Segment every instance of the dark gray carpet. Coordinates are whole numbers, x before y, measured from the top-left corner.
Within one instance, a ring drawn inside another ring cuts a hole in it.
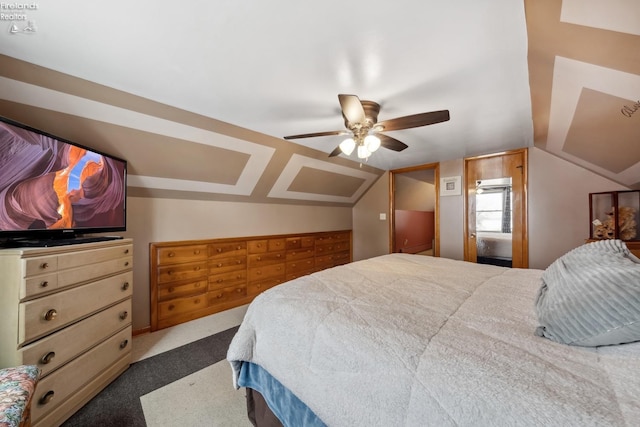
[[[132,364],[129,369],[108,386],[64,423],[62,427],[85,427],[90,426],[113,427],[147,427],[139,397],[144,395],[220,361],[226,358],[227,349],[238,328],[235,327],[219,333]]]

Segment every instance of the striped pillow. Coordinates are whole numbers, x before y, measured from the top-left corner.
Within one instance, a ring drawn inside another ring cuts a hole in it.
[[[640,259],[631,254],[622,240],[603,240],[580,246],[559,258],[546,269],[542,276],[542,284],[536,300],[536,310],[540,326],[536,330],[536,334],[564,344],[583,346],[596,346],[626,343],[640,340]]]

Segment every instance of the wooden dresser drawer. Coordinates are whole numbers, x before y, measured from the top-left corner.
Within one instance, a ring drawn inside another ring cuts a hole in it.
[[[247,289],[246,285],[239,285],[237,286],[224,288],[209,292],[208,297],[209,306],[213,306],[244,298],[247,296]]]
[[[247,271],[243,269],[214,275],[210,275],[208,279],[208,290],[210,291],[226,287],[233,286],[246,283],[247,277]]]
[[[83,320],[20,349],[22,357],[22,364],[30,364],[37,365],[41,370],[41,378],[45,377],[52,371],[102,341],[106,336],[110,336],[131,323],[131,298],[128,299],[97,313]]]
[[[313,258],[315,252],[313,248],[305,248],[307,249],[293,250],[288,250],[286,254],[286,260],[288,261],[303,260],[301,259]]]
[[[236,242],[213,243],[209,245],[209,257],[220,258],[233,257],[237,257],[246,255],[247,251],[247,243],[243,241],[239,241]]]
[[[180,298],[200,294],[206,292],[208,283],[208,282],[205,276],[199,280],[186,282],[186,283],[175,284],[171,283],[162,285],[158,287],[158,300],[161,301],[169,300],[175,298]]]
[[[28,277],[46,273],[55,272],[58,268],[57,264],[58,260],[58,256],[44,256],[40,257],[27,258],[22,260],[24,272],[23,277],[27,278]]]
[[[63,404],[65,400],[69,398],[81,387],[110,366],[117,360],[126,357],[130,357],[131,343],[131,328],[126,328],[56,371],[39,381],[34,397],[31,409],[32,424],[38,424],[40,419],[59,406]]]
[[[248,241],[248,250],[249,254],[254,254],[275,251],[281,251],[285,249],[286,243],[286,238],[271,238],[273,239],[268,239],[252,240]]]
[[[194,311],[205,308],[207,304],[206,292],[196,296],[180,298],[176,298],[169,301],[161,302],[158,305],[158,315],[160,319],[165,319],[174,316]]]
[[[251,283],[247,285],[247,296],[255,296],[264,291],[270,288],[278,285],[284,283],[285,279],[281,278],[276,278],[272,279],[269,279],[261,281]]]
[[[208,268],[209,275],[225,273],[231,271],[245,269],[247,260],[245,255],[244,257],[237,257],[218,259],[214,259],[209,261]]]
[[[18,345],[29,342],[65,326],[123,299],[131,296],[132,288],[133,273],[130,271],[63,291],[31,301],[20,303],[19,312]]]
[[[285,254],[284,250],[279,252],[269,252],[258,254],[253,254],[248,256],[248,265],[250,268],[254,267],[258,267],[268,265],[282,263],[285,259]]]
[[[314,258],[309,259],[292,261],[288,261],[286,264],[286,269],[287,273],[296,273],[304,271],[310,271],[314,269],[315,263]]]
[[[295,237],[290,237],[286,239],[286,250],[294,249],[309,248],[314,246],[315,237],[311,236],[299,236]]]
[[[161,284],[186,280],[192,280],[200,278],[205,278],[208,274],[207,261],[200,261],[202,262],[189,263],[166,266],[158,268],[157,281]]]
[[[180,246],[164,248],[160,248],[157,253],[157,261],[158,265],[166,265],[180,263],[184,263],[201,261],[205,261],[208,256],[207,244],[197,245]]]
[[[285,263],[275,264],[262,267],[254,268],[250,268],[248,272],[248,278],[249,282],[271,278],[278,277],[284,277],[285,269]]]

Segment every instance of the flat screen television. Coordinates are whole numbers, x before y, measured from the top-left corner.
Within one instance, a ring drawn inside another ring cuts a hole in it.
[[[0,246],[46,246],[118,238],[117,236],[94,236],[98,233],[126,231],[126,194],[127,164],[125,160],[106,154],[5,118],[0,117]]]

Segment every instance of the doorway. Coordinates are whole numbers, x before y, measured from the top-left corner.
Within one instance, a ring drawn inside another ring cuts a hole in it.
[[[438,201],[439,163],[428,164],[389,171],[390,191],[390,231],[390,253],[396,253],[400,252],[426,255],[439,256],[439,206]]]
[[[465,187],[465,236],[464,245],[465,261],[519,268],[528,268],[527,199],[526,195],[527,181],[527,149],[520,149],[497,154],[468,158],[464,161]]]

